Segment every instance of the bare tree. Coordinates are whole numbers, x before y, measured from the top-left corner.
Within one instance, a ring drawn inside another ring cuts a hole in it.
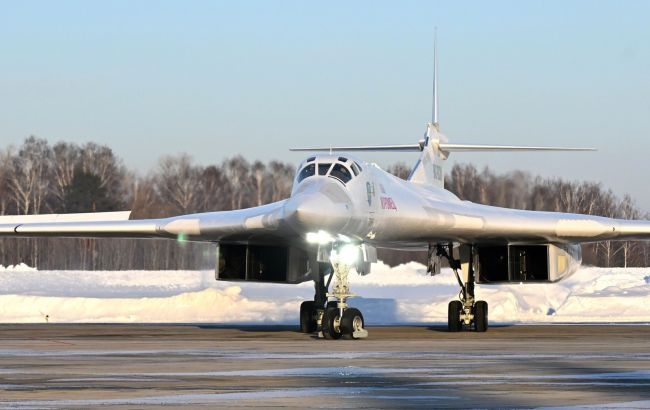
[[[405,164],[401,162],[392,165],[386,168],[386,171],[399,178],[405,180],[409,177],[410,173],[411,172],[409,167]]]
[[[253,185],[256,199],[256,206],[260,206],[264,204],[264,187],[266,168],[265,164],[259,161],[255,161],[252,165],[252,171],[251,173],[253,181]]]
[[[608,267],[614,266],[615,262],[615,256],[619,253],[620,249],[614,241],[603,241],[597,243],[596,247],[601,258],[601,263]],[[602,216],[614,218],[618,217],[617,203],[618,201],[611,191],[602,195],[601,194],[599,212]]]
[[[49,191],[49,175],[52,165],[52,152],[48,145],[46,140],[32,136],[27,138],[19,150],[17,155],[12,157],[11,166],[8,177],[8,183],[10,190],[10,195],[14,200],[18,214],[36,214],[40,213],[43,204]]]
[[[626,194],[619,205],[619,216],[624,219],[637,219],[640,217],[640,213],[636,207],[631,197]],[[637,264],[638,258],[634,258],[634,253],[639,247],[637,242],[626,241],[620,243],[621,250],[623,257],[623,266],[627,268],[629,263]]]
[[[138,177],[131,173],[126,176],[129,197],[127,202],[130,203],[131,218],[135,219],[164,217],[169,215],[164,213],[161,201],[156,191],[155,181],[155,177],[148,176],[142,177]]]
[[[247,161],[241,156],[237,156],[225,161],[223,165],[223,169],[227,179],[230,181],[232,188],[231,205],[231,209],[238,209],[244,207],[249,204],[247,200],[250,194],[249,177],[250,167]]]
[[[196,211],[199,207],[200,178],[201,170],[199,167],[192,164],[191,157],[185,154],[177,156],[168,156],[161,159],[159,163],[159,172],[155,180],[155,184],[157,191],[163,202],[170,204],[173,210],[177,213],[188,213]]]
[[[201,175],[202,193],[201,211],[217,211],[227,209],[230,205],[230,199],[232,195],[232,187],[221,168],[217,166],[212,165],[204,168]]]
[[[58,212],[61,205],[64,199],[64,194],[67,188],[71,183],[74,176],[74,172],[80,163],[80,150],[77,145],[63,142],[60,142],[53,146],[53,181],[52,185],[53,203],[49,207],[51,212]]]
[[[82,170],[86,173],[97,175],[101,182],[101,187],[106,190],[108,196],[119,203],[124,197],[126,188],[124,183],[126,171],[122,163],[121,159],[117,158],[109,147],[92,143],[87,143],[81,148],[80,157]]]
[[[50,173],[52,166],[52,152],[46,140],[30,136],[19,149],[17,154],[11,158],[7,181],[10,195],[15,205],[17,214],[40,214],[50,192],[49,182],[51,177]],[[39,241],[32,239],[28,239],[18,243],[17,250],[18,254],[25,254],[29,256],[27,260],[33,267],[37,264],[39,252]]]
[[[0,151],[0,215],[6,214],[8,209],[10,196],[9,192],[8,179],[11,172],[11,148],[5,149],[7,150]]]
[[[295,172],[295,167],[287,164],[276,161],[271,161],[269,165],[270,172],[272,177],[270,183],[272,187],[271,195],[269,201],[274,202],[287,198],[290,194],[292,188],[292,184]]]

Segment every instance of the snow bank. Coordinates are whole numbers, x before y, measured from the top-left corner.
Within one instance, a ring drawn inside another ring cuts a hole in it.
[[[30,267],[23,263],[21,263],[17,265],[10,265],[6,267],[2,265],[0,265],[0,272],[5,271],[36,271],[36,268]]]
[[[311,283],[292,285],[216,282],[211,271],[38,271],[23,264],[16,267],[0,268],[0,323],[66,322],[228,323],[249,324],[293,324],[297,322],[299,305],[302,301],[313,297],[314,289]],[[650,268],[621,269],[583,268],[567,280],[554,284],[477,286],[477,296],[490,304],[490,323],[634,322],[650,322]],[[373,266],[373,273],[366,276],[350,275],[351,290],[361,296],[350,302],[361,309],[369,324],[446,323],[447,305],[458,293],[457,281],[450,269],[435,277],[428,276],[423,265],[411,263],[392,268],[380,263]]]

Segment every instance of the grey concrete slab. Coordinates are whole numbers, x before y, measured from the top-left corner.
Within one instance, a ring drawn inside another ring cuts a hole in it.
[[[439,327],[371,327],[369,339],[328,341],[297,332],[293,327],[233,327],[190,325],[75,325],[0,325],[0,408],[81,408],[111,406],[120,408],[177,407],[270,408],[275,407],[314,408],[425,408],[594,406],[599,404],[650,407],[650,326],[646,324],[617,326],[572,325],[492,327],[487,333],[449,333]]]

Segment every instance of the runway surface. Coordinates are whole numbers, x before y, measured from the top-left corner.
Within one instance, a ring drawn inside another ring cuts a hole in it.
[[[487,333],[447,333],[443,327],[370,327],[370,339],[329,341],[321,340],[288,327],[229,327],[190,325],[0,325],[0,408],[81,408],[109,406],[120,408],[139,408],[167,406],[267,408],[271,407],[318,408],[544,407],[601,405],[645,408],[650,406],[650,325],[600,326],[564,325],[491,327]]]

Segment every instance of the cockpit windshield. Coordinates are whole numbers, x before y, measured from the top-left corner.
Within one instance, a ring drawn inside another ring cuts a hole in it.
[[[333,165],[330,163],[319,163],[318,168],[318,175],[327,175],[327,173],[331,167]]]
[[[350,170],[345,166],[342,164],[338,163],[333,166],[331,173],[330,171],[330,176],[331,176],[340,180],[345,184],[346,183],[350,180],[351,180],[352,176]]]
[[[302,168],[298,176],[298,181],[301,181],[306,178],[315,174],[315,163],[310,163],[312,164],[308,164]]]
[[[361,173],[362,169],[358,163],[345,157],[319,157],[310,157],[302,165],[297,175],[297,182],[300,182],[306,178],[316,175],[323,176],[328,176],[338,180],[345,184]]]

